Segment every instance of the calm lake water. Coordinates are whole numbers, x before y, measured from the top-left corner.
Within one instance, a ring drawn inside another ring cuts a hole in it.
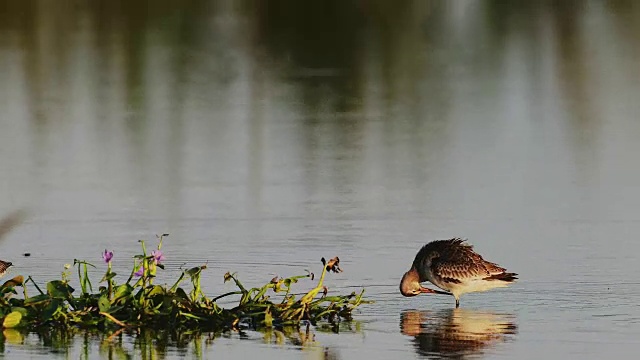
[[[340,256],[343,273],[328,277],[330,292],[349,292],[363,288],[375,304],[363,306],[338,335],[319,328],[297,334],[232,333],[212,340],[171,341],[161,346],[145,337],[85,335],[62,341],[4,331],[0,351],[13,358],[173,357],[185,356],[278,359],[407,359],[434,357],[499,359],[635,357],[640,341],[640,281],[633,276],[638,273],[640,218],[640,4],[634,1],[505,2],[501,1],[190,1],[181,2],[77,1],[0,1],[0,217],[22,207],[30,212],[26,221],[5,237],[0,245],[1,258],[15,263],[12,274],[32,275],[40,283],[59,278],[63,265],[77,258],[101,264],[101,250],[114,249],[116,272],[127,272],[143,238],[153,245],[156,234],[171,233],[164,245],[168,267],[159,280],[171,282],[183,266],[209,265],[202,281],[209,294],[221,294],[234,288],[222,282],[225,271],[235,271],[247,285],[259,286],[276,276],[304,274],[304,268],[317,271],[320,257]],[[463,296],[461,309],[453,309],[453,298],[437,296],[401,297],[397,284],[419,248],[429,240],[466,236],[484,257],[520,274],[521,280],[510,288]]]

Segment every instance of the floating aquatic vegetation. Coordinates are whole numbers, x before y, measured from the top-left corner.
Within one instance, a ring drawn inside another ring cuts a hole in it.
[[[117,274],[112,270],[113,251],[105,250],[102,256],[107,268],[96,292],[89,276],[89,267],[96,267],[86,261],[74,260],[73,265],[67,264],[60,280],[49,281],[43,289],[30,277],[17,276],[0,286],[0,319],[4,328],[22,328],[28,330],[56,327],[105,330],[118,328],[129,331],[137,329],[219,331],[244,328],[257,329],[283,328],[289,326],[298,326],[303,322],[314,325],[321,323],[336,327],[343,320],[351,320],[352,311],[364,302],[363,291],[346,295],[329,295],[324,280],[327,272],[341,272],[338,257],[328,261],[322,260],[322,272],[315,286],[309,291],[298,296],[292,292],[292,286],[302,279],[314,280],[313,273],[285,278],[276,277],[260,288],[247,289],[234,273],[225,273],[224,282],[233,281],[238,289],[212,298],[206,297],[201,288],[201,273],[207,269],[206,265],[193,267],[183,271],[172,287],[153,284],[158,270],[164,268],[165,254],[161,251],[162,243],[167,234],[163,234],[159,239],[158,247],[148,255],[144,241],[140,241],[143,254],[135,255],[133,267],[126,281],[121,283],[116,281]],[[237,305],[231,308],[224,308],[218,304],[218,300],[235,295],[240,297]],[[70,286],[70,267],[75,267],[80,285],[80,292]],[[30,283],[36,290],[38,294],[28,294],[26,286]],[[181,285],[189,282],[191,290],[187,292]],[[17,296],[17,287],[22,287],[23,298]]]

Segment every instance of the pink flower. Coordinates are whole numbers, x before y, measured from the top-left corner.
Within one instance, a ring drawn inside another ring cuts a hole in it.
[[[112,251],[108,251],[105,249],[103,254],[102,255],[103,259],[107,265],[108,264],[111,262],[111,261],[113,257],[113,253]]]
[[[140,266],[139,270],[138,271],[134,273],[134,276],[138,277],[142,277],[144,274],[145,270],[144,266]]]
[[[165,258],[163,254],[160,250],[153,250],[152,253],[154,264],[160,264]]]

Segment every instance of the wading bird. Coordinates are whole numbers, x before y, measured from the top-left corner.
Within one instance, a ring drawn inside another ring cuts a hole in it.
[[[517,279],[517,273],[507,273],[505,269],[494,263],[486,261],[480,255],[473,251],[473,247],[460,238],[455,238],[448,240],[438,240],[430,242],[421,248],[414,259],[411,269],[403,275],[400,285],[401,294],[408,297],[424,293],[434,293],[452,295],[456,301],[456,308],[459,307],[459,301],[461,294],[484,291],[499,287],[505,287]],[[419,283],[427,281],[448,292],[437,291],[423,287]]]

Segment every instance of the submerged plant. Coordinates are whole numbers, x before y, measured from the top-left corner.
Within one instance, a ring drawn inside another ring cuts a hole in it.
[[[74,260],[73,266],[77,268],[80,291],[79,295],[74,295],[75,291],[69,284],[69,267],[65,266],[62,279],[47,283],[45,293],[29,276],[26,281],[20,276],[6,282],[0,288],[0,318],[5,328],[20,327],[31,329],[46,327],[72,327],[106,329],[113,327],[131,329],[155,329],[221,331],[245,327],[256,329],[292,326],[298,326],[303,322],[314,325],[321,321],[334,326],[342,320],[350,320],[352,311],[362,303],[364,291],[347,295],[329,295],[324,280],[327,272],[341,272],[337,256],[329,261],[322,260],[322,272],[315,286],[298,297],[291,291],[294,284],[305,278],[314,279],[313,273],[285,278],[274,278],[262,287],[246,289],[234,273],[225,273],[224,282],[233,281],[238,289],[212,298],[207,297],[201,289],[201,275],[207,268],[207,264],[183,270],[176,282],[170,287],[153,284],[158,269],[164,269],[165,256],[161,250],[163,238],[169,235],[164,233],[159,239],[158,247],[148,255],[144,241],[140,241],[143,254],[134,256],[134,265],[126,282],[116,283],[116,273],[112,271],[113,252],[105,250],[101,257],[108,267],[100,283],[107,283],[94,292],[87,268],[95,266],[85,261]],[[224,308],[217,304],[219,300],[232,296],[239,297],[238,304],[231,308]],[[26,282],[31,282],[39,294],[29,297],[26,287]],[[24,298],[14,297],[17,286],[23,286]],[[190,283],[190,291],[186,292],[181,286],[185,281]]]

